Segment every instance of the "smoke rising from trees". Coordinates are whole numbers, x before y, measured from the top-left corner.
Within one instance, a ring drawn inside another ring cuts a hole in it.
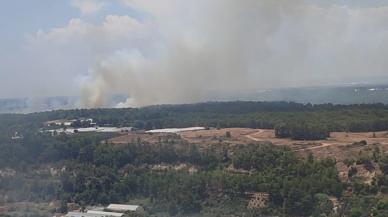
[[[226,94],[235,90],[334,84],[345,82],[362,81],[366,78],[376,78],[385,76],[388,64],[385,59],[388,54],[388,30],[385,25],[388,20],[388,7],[347,7],[339,5],[319,5],[300,0],[291,1],[287,0],[246,0],[242,1],[228,0],[196,0],[182,1],[178,0],[158,1],[123,0],[127,5],[145,14],[146,18],[140,21],[142,27],[138,30],[143,37],[143,41],[137,41],[128,48],[125,41],[123,47],[108,56],[93,67],[91,77],[84,84],[81,91],[82,103],[85,107],[105,107],[108,95],[115,93],[125,93],[129,95],[128,101],[117,106],[140,106],[164,103],[185,103],[210,100],[209,91],[215,90]]]

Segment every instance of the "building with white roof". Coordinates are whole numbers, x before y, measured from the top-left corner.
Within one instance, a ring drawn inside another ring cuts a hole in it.
[[[191,127],[187,128],[169,128],[161,129],[157,129],[146,131],[146,133],[179,133],[183,132],[194,131],[204,130],[207,128],[201,127]]]
[[[107,216],[112,217],[120,217],[124,216],[124,213],[109,212],[101,211],[94,210],[90,210],[86,212],[89,214],[95,214]]]
[[[70,212],[64,217],[124,217],[131,212],[137,212],[141,213],[145,210],[141,207],[136,205],[113,204],[110,204],[108,207],[104,208],[102,207],[92,208],[86,212]]]
[[[135,205],[131,205],[115,204],[111,204],[105,209],[107,210],[115,212],[129,212],[127,211],[133,212],[138,211],[140,208],[140,206]]]
[[[64,216],[67,217],[111,217],[106,215],[100,214],[87,213],[81,212],[69,212],[69,213]]]
[[[86,212],[70,212],[64,217],[122,217],[126,214],[122,213],[110,212],[98,211],[90,210],[85,213]]]

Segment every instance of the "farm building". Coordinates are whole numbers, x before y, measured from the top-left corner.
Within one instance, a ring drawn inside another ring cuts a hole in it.
[[[158,129],[146,131],[146,133],[178,133],[192,131],[205,130],[205,128],[203,127],[192,127],[188,128],[174,128]]]
[[[94,214],[107,216],[114,217],[120,217],[124,216],[124,213],[108,212],[102,211],[90,210],[86,212],[88,213],[86,214]]]
[[[124,217],[125,215],[125,213],[108,212],[102,211],[96,211],[90,210],[85,213],[86,212],[70,212],[64,217]]]
[[[70,212],[64,216],[67,217],[110,217],[110,216],[99,214],[86,213],[82,212]]]
[[[115,204],[110,204],[106,209],[106,210],[114,212],[133,212],[140,211],[141,209],[141,207],[136,205],[131,205]]]
[[[102,208],[92,208],[86,212],[70,212],[64,217],[124,217],[128,216],[129,213],[131,213],[135,212],[140,214],[144,211],[142,207],[134,205],[114,204],[112,204],[105,208],[101,207]]]

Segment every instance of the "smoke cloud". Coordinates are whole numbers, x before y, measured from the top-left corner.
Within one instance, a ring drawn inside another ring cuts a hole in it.
[[[144,14],[144,18],[139,21],[144,41],[124,42],[122,48],[107,55],[92,68],[90,78],[83,84],[81,92],[82,104],[86,107],[107,107],[107,96],[116,93],[124,93],[129,95],[128,100],[117,106],[124,107],[166,103],[187,103],[215,99],[208,94],[213,90],[225,95],[238,90],[333,84],[358,81],[385,76],[388,63],[385,59],[388,54],[388,7],[381,6],[369,7],[351,7],[329,4],[321,5],[302,0],[246,0],[242,1],[230,0],[169,0],[156,2],[149,0],[121,0],[124,4]],[[125,43],[136,43],[129,46]]]

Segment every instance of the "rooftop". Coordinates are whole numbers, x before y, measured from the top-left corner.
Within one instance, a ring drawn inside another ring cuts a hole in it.
[[[70,212],[64,217],[110,217],[110,215],[96,214],[91,213],[75,212]]]
[[[177,133],[191,131],[205,130],[205,128],[203,127],[191,127],[187,128],[172,128],[158,129],[146,131],[148,133]]]
[[[117,211],[118,212],[135,211],[140,207],[136,205],[130,205],[114,204],[110,204],[107,208],[107,210]]]
[[[110,212],[100,211],[94,210],[90,210],[86,212],[89,214],[95,214],[107,216],[114,217],[121,217],[125,214],[123,213]]]

